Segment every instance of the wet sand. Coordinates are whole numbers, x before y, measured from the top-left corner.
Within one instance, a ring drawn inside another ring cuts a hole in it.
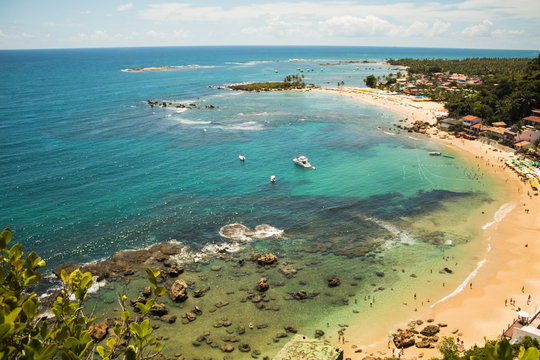
[[[464,342],[465,348],[484,344],[484,337],[491,339],[497,338],[517,316],[516,312],[519,308],[532,314],[539,308],[540,300],[540,264],[537,260],[540,256],[540,198],[533,196],[529,197],[530,186],[520,181],[517,175],[503,165],[500,159],[509,158],[508,152],[494,151],[491,146],[475,141],[459,139],[431,129],[430,136],[434,140],[474,162],[485,172],[491,172],[506,182],[505,192],[509,200],[504,209],[498,212],[497,216],[502,217],[504,212],[508,212],[500,222],[495,221],[488,226],[491,221],[477,226],[484,226],[482,237],[483,250],[478,255],[478,264],[474,272],[463,278],[464,282],[458,289],[449,288],[447,298],[418,312],[409,312],[410,316],[407,321],[396,322],[393,329],[406,328],[409,321],[420,319],[434,319],[434,324],[445,323],[449,325],[441,329],[439,336],[452,336]],[[443,104],[429,101],[414,102],[413,98],[400,95],[386,95],[343,89],[345,90],[321,90],[330,93],[336,93],[387,109],[407,117],[407,122],[411,123],[417,120],[435,123],[434,110],[443,108]],[[364,358],[368,353],[377,356],[392,355],[392,347],[397,355],[399,350],[388,343],[390,333],[379,334],[379,340],[363,344],[345,343],[346,356],[356,359]],[[440,356],[438,349],[420,349],[412,347],[405,350],[402,358],[408,358]],[[364,337],[363,329],[355,334],[349,333],[349,338]],[[527,305],[528,295],[532,296],[531,304]],[[355,352],[359,347],[363,350],[360,354]],[[510,304],[510,299],[515,300],[515,306]]]

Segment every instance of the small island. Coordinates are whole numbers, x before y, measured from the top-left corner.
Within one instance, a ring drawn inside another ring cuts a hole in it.
[[[282,82],[272,82],[240,84],[229,85],[226,87],[233,90],[252,91],[275,91],[290,90],[305,89],[306,85],[303,80],[304,75],[287,75]]]

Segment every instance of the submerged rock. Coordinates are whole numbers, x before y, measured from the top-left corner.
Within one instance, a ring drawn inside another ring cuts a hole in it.
[[[331,287],[336,287],[340,285],[341,284],[341,280],[339,278],[333,277],[328,279],[328,286]]]
[[[89,330],[88,332],[94,341],[98,342],[100,341],[106,336],[108,327],[106,322],[102,322],[95,325],[90,326]]]
[[[258,264],[263,266],[266,265],[271,265],[277,263],[277,258],[274,254],[268,253],[258,257],[256,261],[257,261]]]

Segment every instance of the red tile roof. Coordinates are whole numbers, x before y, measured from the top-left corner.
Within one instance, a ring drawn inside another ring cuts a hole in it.
[[[478,123],[479,124],[472,125],[471,128],[478,128],[478,129],[482,127],[482,124]]]
[[[476,119],[480,119],[478,117],[471,115],[466,115],[468,116],[464,116],[462,119],[462,120],[466,120],[471,121]]]
[[[522,147],[526,146],[531,145],[531,143],[527,141],[520,141],[520,142],[513,144],[517,147]]]
[[[523,118],[523,120],[528,121],[539,123],[540,123],[540,117],[538,116],[530,116]]]

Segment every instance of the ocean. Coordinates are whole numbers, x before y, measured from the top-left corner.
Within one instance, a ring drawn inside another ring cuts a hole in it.
[[[219,290],[224,277],[216,279],[209,266],[223,263],[213,257],[208,245],[233,241],[220,235],[223,226],[240,223],[250,228],[269,223],[279,236],[243,239],[238,246],[239,251],[273,251],[287,264],[305,269],[273,295],[278,308],[252,341],[269,354],[284,344],[268,341],[275,326],[289,319],[309,331],[322,326],[330,333],[338,327],[327,319],[350,318],[349,298],[357,297],[367,305],[376,279],[379,309],[390,308],[396,295],[385,295],[389,288],[401,294],[411,290],[411,277],[402,280],[398,275],[413,268],[417,277],[427,276],[443,257],[457,257],[463,266],[448,283],[457,285],[476,264],[481,227],[494,213],[504,200],[497,190],[500,183],[458,156],[454,159],[428,156],[428,151],[446,151],[421,136],[397,131],[398,115],[340,96],[315,92],[240,92],[224,89],[222,85],[255,81],[279,81],[289,74],[303,74],[305,83],[334,88],[342,80],[345,87],[363,87],[366,75],[383,75],[400,70],[372,63],[347,63],[351,61],[381,62],[389,58],[537,57],[534,51],[360,47],[174,47],[166,48],[132,48],[0,51],[0,170],[0,225],[12,228],[15,241],[23,244],[26,252],[35,251],[47,262],[45,274],[61,264],[97,262],[121,250],[145,248],[174,239],[193,249],[182,261],[186,264],[199,258],[202,273]],[[330,275],[342,277],[348,293],[323,295],[307,304],[286,300],[286,293],[298,291],[299,286]],[[196,332],[212,324],[211,319],[198,321],[192,336],[175,339],[185,355],[220,354],[220,349],[191,347]],[[293,157],[305,154],[316,170],[294,166]],[[167,70],[128,72],[124,69],[156,66],[175,66]],[[108,284],[102,289],[104,299],[126,284]],[[249,316],[239,303],[230,306],[231,316]],[[160,330],[174,339],[174,325],[162,325]],[[245,276],[253,283],[262,274],[255,270]],[[266,269],[271,281],[280,277],[276,269]],[[203,298],[209,303],[225,295],[216,290],[216,295]],[[149,106],[148,101],[167,102],[167,107]],[[372,274],[382,271],[388,274],[383,278]],[[260,310],[253,308],[253,316],[261,317]],[[239,161],[238,154],[246,155],[246,162]],[[270,175],[276,175],[276,183],[270,183]]]

